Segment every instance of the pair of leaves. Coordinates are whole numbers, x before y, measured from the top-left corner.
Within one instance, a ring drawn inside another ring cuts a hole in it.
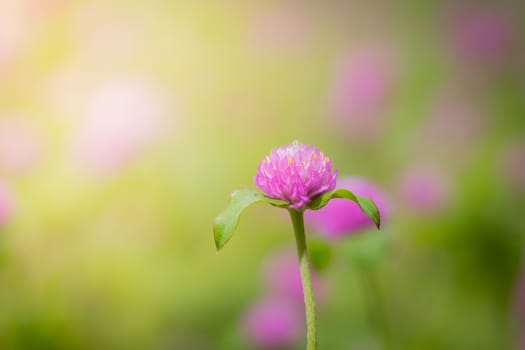
[[[286,201],[269,198],[260,192],[255,190],[244,189],[232,193],[232,198],[227,208],[215,218],[214,229],[214,238],[217,251],[219,251],[229,240],[233,234],[238,224],[240,216],[244,210],[249,206],[256,203],[265,203],[282,208],[287,208],[288,204]],[[307,205],[306,209],[318,210],[325,206],[331,199],[338,198],[342,198],[351,200],[358,204],[364,214],[371,218],[377,227],[380,228],[380,216],[377,208],[373,201],[368,198],[354,195],[353,193],[345,189],[338,189],[322,194],[316,197]]]

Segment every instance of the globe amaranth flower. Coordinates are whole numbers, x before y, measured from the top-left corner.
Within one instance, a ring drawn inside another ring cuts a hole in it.
[[[332,161],[315,147],[301,144],[296,141],[291,144],[274,149],[260,163],[254,181],[259,190],[244,189],[232,193],[230,205],[215,218],[213,230],[215,245],[218,252],[229,241],[238,224],[240,216],[244,210],[252,204],[263,203],[287,209],[293,225],[296,242],[300,278],[302,286],[307,333],[307,349],[317,350],[317,332],[313,283],[311,275],[304,225],[304,209],[319,210],[328,204],[330,200],[343,198],[357,203],[359,207],[379,228],[380,224],[379,212],[373,201],[367,197],[357,196],[347,189],[335,189],[338,171],[332,169]],[[254,313],[250,313],[245,322],[248,338],[252,338],[261,345],[273,348],[282,344],[281,340],[288,344],[288,335],[293,333],[282,333],[281,330],[294,329],[287,326],[294,317],[288,318],[281,315],[285,308],[291,306],[288,301],[277,307],[266,308],[266,304],[255,309]],[[275,324],[278,319],[286,321],[283,326]],[[263,342],[267,338],[272,339],[270,343]],[[296,289],[292,284],[290,290]]]
[[[280,147],[272,150],[269,156],[265,156],[261,162],[254,180],[256,186],[267,196],[271,198],[283,200],[289,203],[290,208],[297,209],[302,209],[317,195],[333,190],[336,186],[337,170],[333,171],[331,160],[315,147],[302,144],[295,140],[292,144]]]

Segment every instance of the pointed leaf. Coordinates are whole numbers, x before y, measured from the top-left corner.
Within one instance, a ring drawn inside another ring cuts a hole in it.
[[[228,207],[215,218],[214,227],[214,238],[217,251],[218,251],[228,242],[236,228],[239,221],[240,216],[244,209],[253,204],[262,202],[281,207],[285,207],[289,204],[283,200],[272,199],[265,196],[260,191],[244,189],[233,192]]]
[[[376,205],[372,200],[366,197],[358,196],[347,190],[343,188],[341,188],[320,195],[314,198],[307,206],[308,209],[314,210],[318,210],[324,207],[332,199],[338,198],[347,199],[354,201],[360,208],[366,216],[373,220],[377,228],[380,228],[380,215]]]

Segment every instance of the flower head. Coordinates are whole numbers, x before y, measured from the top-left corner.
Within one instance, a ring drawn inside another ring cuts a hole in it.
[[[337,170],[333,171],[331,160],[315,147],[302,144],[295,140],[292,144],[280,147],[272,150],[269,156],[265,156],[261,162],[254,180],[256,186],[267,196],[272,198],[286,201],[290,203],[290,207],[296,209],[302,209],[310,202],[312,198],[320,194],[333,190],[336,184]]]

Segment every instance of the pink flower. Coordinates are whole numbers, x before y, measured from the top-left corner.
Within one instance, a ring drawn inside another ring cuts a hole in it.
[[[449,182],[442,171],[434,167],[419,165],[408,168],[402,175],[398,187],[399,195],[406,206],[415,211],[422,213],[434,213],[440,211],[445,205],[448,199]]]
[[[251,348],[270,349],[276,349],[289,347],[296,343],[301,333],[302,325],[304,321],[293,305],[284,300],[272,298],[265,298],[252,305],[247,311],[242,320],[242,329],[244,337],[251,345]]]
[[[373,226],[375,225],[372,220],[366,216],[355,202],[344,199],[333,199],[323,208],[317,211],[307,211],[305,214],[305,220],[307,225],[311,225],[318,233],[329,238],[339,238]],[[381,221],[384,222],[386,214],[389,208],[388,202],[382,190],[375,184],[363,178],[357,177],[346,177],[338,180],[338,188],[344,188],[360,196],[364,196],[372,199],[378,208],[381,216]]]
[[[291,145],[283,146],[272,150],[269,156],[265,156],[261,162],[254,180],[256,186],[267,196],[276,199],[280,199],[288,202],[291,208],[298,209],[302,209],[310,202],[312,198],[320,194],[333,190],[336,184],[337,170],[332,172],[332,164],[331,160],[315,147],[304,145],[294,141]]]
[[[505,57],[508,53],[512,45],[513,37],[513,21],[505,9],[487,6],[479,6],[474,8],[470,8],[460,9],[456,15],[452,24],[452,39],[455,50],[459,56],[468,60],[468,62],[481,62],[498,61]]]
[[[451,89],[445,93],[438,94],[437,98],[432,103],[428,119],[425,123],[423,129],[420,133],[421,137],[420,142],[422,150],[427,154],[429,148],[436,151],[445,152],[447,156],[457,158],[462,154],[472,149],[481,138],[488,125],[488,119],[481,107],[474,97],[468,95],[456,93]],[[447,135],[447,142],[443,143],[443,135]]]
[[[270,295],[272,295],[281,299],[296,303],[302,307],[303,303],[303,291],[297,254],[292,250],[283,249],[272,254],[268,257],[263,269],[263,274],[264,284]],[[312,280],[315,296],[317,301],[321,300],[324,293],[322,282],[315,273],[315,271],[312,271]]]
[[[345,54],[336,65],[335,75],[330,94],[330,108],[339,126],[343,126],[344,130],[354,136],[366,139],[374,137],[382,130],[385,116],[384,111],[393,92],[396,72],[393,53],[383,47],[365,47],[358,51]]]
[[[94,172],[104,174],[111,173],[121,168],[133,159],[142,151],[150,145],[160,133],[162,117],[164,113],[162,99],[155,88],[143,81],[130,79],[110,81],[98,87],[91,97],[85,118],[79,125],[73,136],[73,143],[74,157],[81,165]]]

